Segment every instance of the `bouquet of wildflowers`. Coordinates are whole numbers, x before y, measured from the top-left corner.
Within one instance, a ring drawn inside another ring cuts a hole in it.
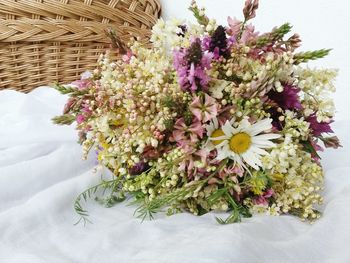
[[[322,203],[323,173],[318,153],[325,147],[340,147],[338,137],[327,135],[333,132],[331,126],[335,109],[329,93],[334,92],[335,70],[323,69],[311,69],[301,64],[323,57],[330,52],[324,49],[308,52],[295,52],[301,42],[298,34],[290,34],[291,26],[287,23],[273,29],[267,33],[258,33],[250,22],[258,7],[258,0],[247,0],[243,9],[244,21],[229,17],[227,25],[219,25],[193,2],[190,8],[199,23],[190,24],[180,20],[160,21],[153,28],[150,46],[145,46],[135,39],[125,45],[111,30],[109,33],[120,55],[116,61],[111,61],[108,53],[100,58],[98,68],[69,85],[55,85],[58,90],[70,96],[62,115],[53,120],[59,124],[70,124],[76,121],[84,158],[93,150],[100,165],[108,168],[113,174],[113,179],[103,181],[79,195],[75,203],[75,210],[87,221],[87,212],[81,205],[83,200],[93,196],[100,202],[109,207],[128,198],[137,207],[136,212],[141,218],[152,217],[156,212],[166,209],[168,215],[185,211],[198,215],[214,211],[230,212],[228,218],[216,218],[221,224],[237,222],[256,213],[265,213],[273,215],[292,214],[306,220],[314,220],[320,216],[317,206]]]

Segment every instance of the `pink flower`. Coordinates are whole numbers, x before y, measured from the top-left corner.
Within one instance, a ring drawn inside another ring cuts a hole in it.
[[[245,44],[250,41],[255,39],[259,34],[258,32],[255,32],[255,29],[253,25],[249,24],[247,25],[246,25],[239,40],[241,43]],[[228,17],[228,22],[229,26],[228,33],[234,37],[237,41],[237,36],[238,36],[241,30],[242,24],[243,23],[235,18]]]
[[[273,196],[274,194],[274,192],[272,188],[268,189],[263,195],[265,198],[269,198]]]
[[[208,50],[210,49],[211,41],[211,37],[209,36],[205,36],[202,40],[202,49],[207,51]]]
[[[210,96],[206,93],[204,96],[204,103],[202,100],[201,96],[197,96],[190,105],[190,110],[196,118],[204,123],[216,117],[218,113],[218,106],[215,99]]]
[[[202,163],[206,163],[207,161],[207,160],[209,153],[206,149],[201,149],[197,151],[193,154],[195,155],[199,157],[200,157]]]
[[[310,140],[310,142],[312,146],[315,150],[316,151],[321,151],[321,152],[325,150],[317,143],[317,139],[315,140]]]
[[[72,98],[70,98],[67,103],[66,103],[64,107],[63,114],[65,114],[69,113],[69,112],[72,108],[72,107],[76,102],[76,100]]]
[[[234,35],[232,36],[237,36],[239,33],[241,28],[242,22],[238,20],[235,18],[228,17],[229,31],[228,29],[229,34]]]
[[[259,0],[246,0],[245,5],[243,11],[244,16],[246,21],[251,19],[255,17],[256,15],[256,10],[258,9],[259,5]]]
[[[88,104],[84,101],[84,103],[82,105],[82,112],[83,112],[87,115],[91,115],[92,112],[90,108],[90,105]]]
[[[79,90],[83,90],[87,88],[91,83],[91,80],[87,79],[81,79],[83,80],[78,80],[71,83],[73,85],[77,86]]]
[[[258,205],[262,205],[266,206],[270,203],[268,203],[268,198],[272,197],[274,194],[274,192],[272,188],[269,189],[262,194],[262,195],[257,197],[253,199],[254,204]]]
[[[122,60],[126,63],[129,64],[131,59],[133,55],[133,54],[129,49],[126,54],[122,56]]]
[[[178,143],[184,149],[189,147],[195,144],[198,140],[198,138],[202,138],[203,137],[204,129],[200,121],[196,119],[190,124],[192,125],[187,125],[184,120],[184,118],[179,118],[176,122],[174,126],[174,130],[172,134],[172,141],[174,141]]]
[[[237,166],[233,166],[235,167],[230,171],[234,174],[236,174],[240,177],[243,177],[244,173],[244,171],[241,167]]]
[[[221,171],[219,173],[219,177],[222,178],[226,178],[224,177],[233,175],[235,176],[238,175],[239,177],[243,177],[244,173],[244,170],[241,168],[235,165],[234,165],[230,167],[226,167]]]
[[[320,151],[324,151],[324,149],[317,143],[317,139],[310,139],[310,141],[309,141],[313,149],[313,152],[312,150],[311,155],[312,159],[320,165],[320,161],[321,159],[317,152]]]
[[[241,37],[240,42],[244,44],[248,43],[250,41],[254,40],[259,34],[258,32],[254,32],[255,30],[254,26],[253,26],[250,24],[246,26],[243,32]]]
[[[228,58],[230,54],[229,49],[232,44],[233,44],[231,40],[227,38],[227,34],[226,30],[228,30],[222,26],[218,26],[214,32],[212,33],[210,37],[209,36],[205,36],[202,40],[202,48],[204,51],[208,51],[212,53],[213,54],[213,58],[216,60],[220,59],[220,57],[223,57]]]
[[[207,173],[205,170],[196,168],[194,165],[195,161],[199,161],[199,159],[202,163],[206,164],[208,155],[207,151],[203,149],[198,150],[192,149],[192,151],[187,153],[189,154],[184,158],[182,162],[179,163],[179,170],[182,171],[186,171],[188,177],[191,179],[196,172],[203,173]]]
[[[78,116],[77,114],[76,120],[78,124],[80,124],[84,122],[85,121],[85,117],[83,115],[79,114]]]

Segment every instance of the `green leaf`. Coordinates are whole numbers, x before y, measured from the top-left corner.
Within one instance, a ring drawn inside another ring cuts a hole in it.
[[[233,210],[232,212],[225,220],[218,217],[216,217],[216,221],[220,224],[224,225],[225,224],[230,224],[234,223],[241,222],[241,218],[238,210],[234,209]]]
[[[316,150],[314,148],[310,141],[301,141],[300,143],[302,144],[303,148],[303,150],[320,159],[322,158],[318,155],[318,154]]]
[[[172,97],[168,96],[166,97],[162,100],[162,105],[171,109],[171,108],[175,108],[177,105],[177,104]]]
[[[215,203],[226,194],[227,194],[227,188],[222,188],[215,191],[215,192],[210,195],[207,199],[209,206],[211,206]]]
[[[203,208],[202,206],[198,205],[197,204],[198,216],[201,216],[208,213],[209,211]]]
[[[248,208],[245,207],[236,203],[232,197],[227,191],[224,196],[225,196],[231,207],[232,211],[231,213],[225,220],[220,218],[216,217],[216,221],[220,224],[230,224],[234,223],[241,222],[241,216],[247,218],[252,216]]]

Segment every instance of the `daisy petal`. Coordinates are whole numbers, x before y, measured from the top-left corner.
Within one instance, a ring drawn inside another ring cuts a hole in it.
[[[268,140],[276,139],[281,137],[281,135],[279,134],[263,134],[255,136],[254,137],[255,139]]]
[[[218,129],[218,125],[219,127],[218,122],[217,118],[214,118],[212,121],[213,124],[215,129]]]
[[[254,145],[252,145],[250,150],[259,155],[267,155],[268,153],[268,152],[262,149],[257,147]]]
[[[234,129],[231,125],[229,121],[226,121],[224,125],[222,127],[222,131],[226,134],[224,135],[230,136],[235,133],[236,133],[236,129]]]
[[[218,151],[217,155],[215,159],[215,160],[220,161],[227,158],[228,157],[226,153],[223,151]]]
[[[224,140],[219,144],[214,147],[218,149],[220,148],[224,148],[225,151],[229,151],[228,142],[226,139]]]
[[[256,147],[265,149],[266,148],[272,148],[276,145],[273,142],[269,141],[264,141],[254,140],[254,137],[252,141],[254,146]]]
[[[248,164],[256,170],[259,170],[259,166],[262,166],[262,164],[260,160],[255,154],[250,151],[249,151],[242,154],[242,157],[247,164]]]
[[[251,125],[247,118],[243,118],[245,119],[242,119],[240,123],[238,128],[236,129],[240,132],[241,131],[248,131],[250,129]]]
[[[270,119],[266,119],[259,121],[251,126],[248,131],[252,137],[264,131],[270,130],[272,127],[272,123],[271,125],[272,120]]]

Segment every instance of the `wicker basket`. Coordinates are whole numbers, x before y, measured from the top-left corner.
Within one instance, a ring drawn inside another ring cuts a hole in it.
[[[160,5],[159,0],[1,0],[0,5],[0,89],[10,88],[25,92],[42,85],[47,85],[55,81],[59,81],[63,83],[68,83],[79,78],[81,73],[96,66],[98,56],[110,46],[109,40],[105,35],[106,28],[113,28],[124,41],[128,41],[131,36],[139,36],[147,41],[150,31],[160,14]]]

